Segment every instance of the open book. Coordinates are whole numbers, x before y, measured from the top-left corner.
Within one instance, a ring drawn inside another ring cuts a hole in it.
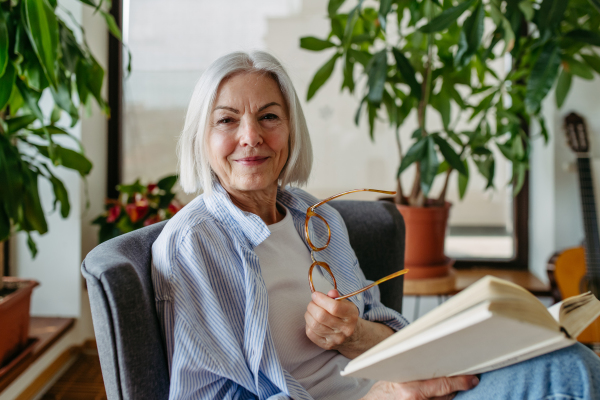
[[[548,309],[533,295],[523,288],[510,282],[490,276],[486,276],[413,323],[396,333],[350,362],[341,375],[398,382],[428,379],[437,377],[481,373],[506,366],[574,344],[577,336],[600,315],[600,302],[590,293],[575,296],[554,305]]]

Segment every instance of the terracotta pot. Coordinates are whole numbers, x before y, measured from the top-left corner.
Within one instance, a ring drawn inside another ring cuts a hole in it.
[[[413,279],[434,278],[448,276],[454,261],[444,255],[444,246],[447,223],[451,204],[447,202],[443,207],[415,207],[395,204],[405,220],[406,231],[405,260],[405,268],[410,269],[409,273],[405,275],[405,279]]]
[[[20,279],[12,277],[3,277],[4,289],[17,289],[0,300],[0,367],[6,364],[26,347],[28,341],[30,318],[29,312],[30,306],[30,300],[33,288],[38,285],[37,281]]]

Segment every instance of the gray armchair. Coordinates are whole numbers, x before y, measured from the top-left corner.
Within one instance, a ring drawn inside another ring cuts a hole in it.
[[[151,259],[151,246],[165,226],[165,222],[138,230],[103,243],[90,252],[82,264],[82,272],[87,282],[94,327],[106,391],[109,399],[151,400],[168,398],[169,380],[167,361],[156,312],[150,271]],[[350,241],[367,279],[376,280],[403,268],[405,233],[403,219],[393,204],[385,202],[335,201],[329,203],[341,213],[349,232]],[[400,313],[402,309],[403,277],[385,283],[380,286],[382,303]]]

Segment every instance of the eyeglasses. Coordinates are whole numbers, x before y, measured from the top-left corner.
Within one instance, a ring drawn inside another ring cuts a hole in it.
[[[331,237],[331,230],[326,220],[320,215],[315,212],[315,209],[324,204],[332,200],[347,194],[366,191],[393,195],[397,193],[393,191],[386,191],[371,189],[357,189],[341,193],[328,198],[308,208],[305,223],[305,235],[308,243],[311,249],[311,258],[313,262],[309,269],[309,281],[311,292],[315,292],[312,276],[313,268],[318,265],[323,268],[331,277],[333,281],[334,287],[337,291],[337,284],[334,276],[328,264],[324,262],[315,260],[314,253],[324,250],[328,247]],[[309,220],[314,217],[320,219],[326,226],[328,233],[328,238],[326,243],[323,247],[318,247],[314,245],[310,238],[309,229]],[[335,300],[340,300],[348,298],[358,294],[384,282],[407,273],[408,269],[404,269],[387,276],[363,288],[346,295],[335,298]]]

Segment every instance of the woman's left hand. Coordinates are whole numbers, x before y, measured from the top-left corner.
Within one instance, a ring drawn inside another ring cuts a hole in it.
[[[333,299],[340,296],[337,290],[330,290],[327,295],[319,292],[312,293],[312,300],[309,304],[305,316],[307,337],[314,343],[325,350],[337,350],[347,358],[354,358],[389,336],[395,332],[385,325],[360,319],[357,307],[348,300],[337,301]]]

